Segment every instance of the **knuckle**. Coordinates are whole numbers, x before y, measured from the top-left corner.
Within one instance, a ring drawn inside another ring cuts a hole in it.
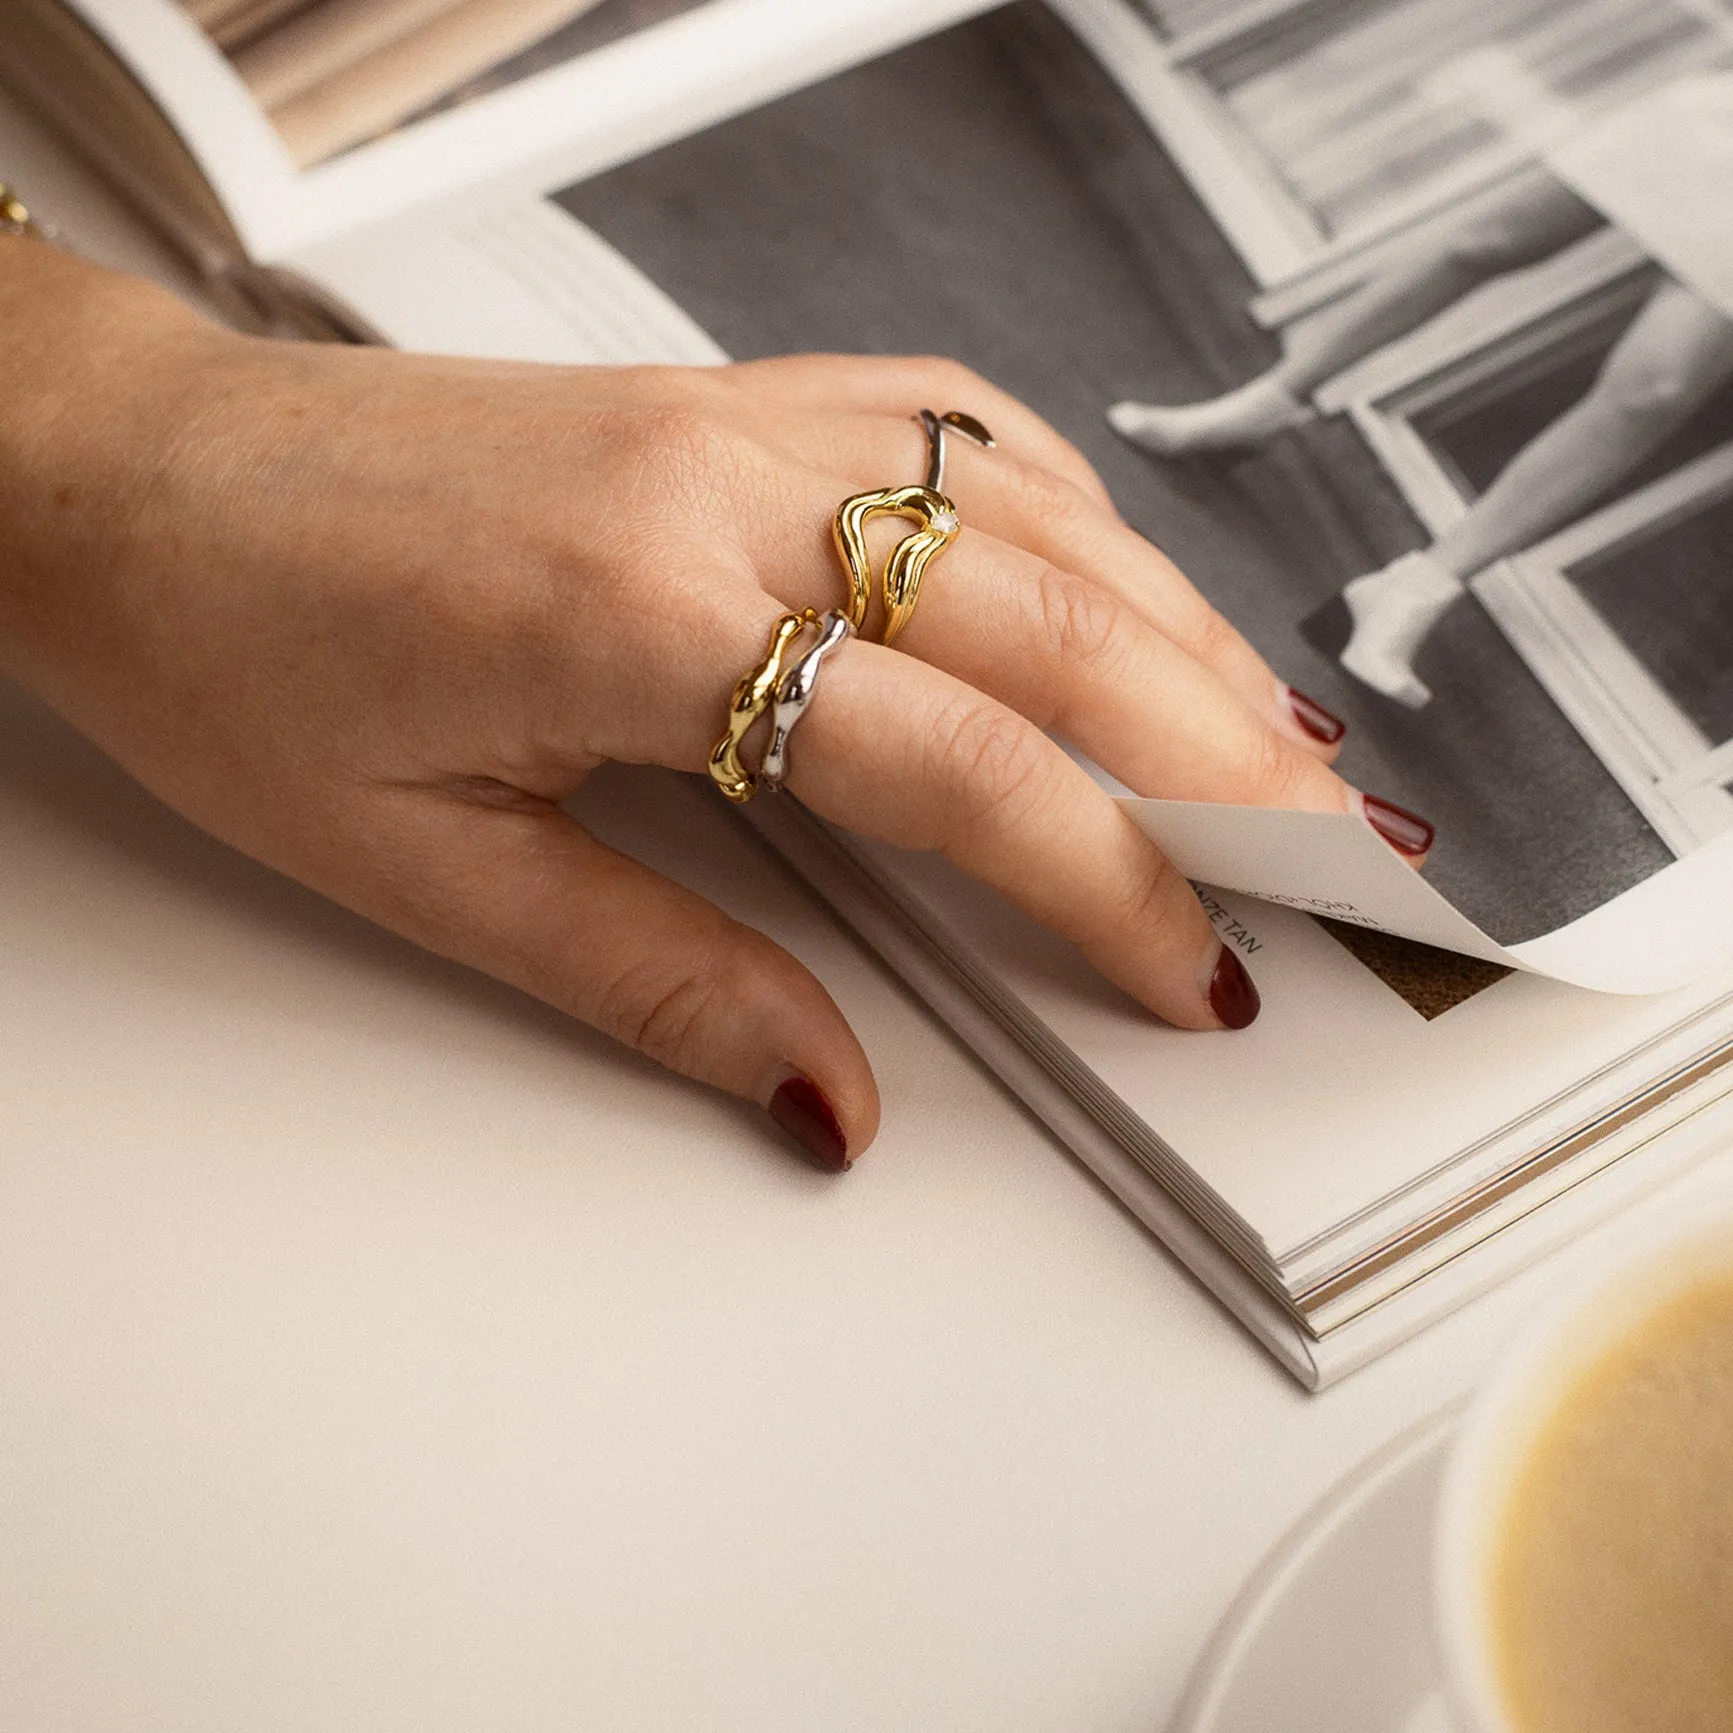
[[[1076,479],[1074,490],[1079,497],[1080,504],[1099,512],[1105,507],[1117,521],[1118,513],[1112,507],[1109,491],[1099,472],[1079,446],[1055,432],[1060,449],[1074,472]]]
[[[985,380],[973,369],[949,356],[927,355],[916,358],[920,371],[930,387],[942,396],[955,397],[959,401],[946,401],[939,409],[940,414],[952,408],[966,407],[962,399],[969,394],[979,395],[989,389]]]
[[[947,779],[954,802],[954,811],[963,824],[973,829],[989,821],[1000,822],[1009,814],[1024,808],[1043,782],[1044,757],[1040,747],[1041,737],[1015,713],[989,702],[961,705],[941,734],[946,743],[951,772]]]
[[[1219,667],[1230,664],[1243,656],[1245,645],[1240,633],[1225,617],[1200,599],[1194,617],[1188,624],[1188,645],[1195,659],[1210,667]]]
[[[1013,460],[1005,463],[1008,478],[1016,493],[1016,503],[1022,511],[1054,531],[1075,536],[1097,535],[1100,529],[1102,508],[1077,485],[1049,468]]]
[[[637,410],[630,420],[629,447],[641,497],[662,512],[670,504],[703,508],[714,498],[718,488],[740,473],[743,457],[736,437],[710,405],[684,397]]]
[[[761,492],[762,473],[754,446],[733,427],[715,393],[682,391],[661,400],[616,412],[606,425],[595,428],[593,444],[608,452],[609,521],[615,542],[612,552],[621,560],[659,557],[671,537],[728,528]]]
[[[620,389],[620,401],[637,406],[673,406],[687,400],[695,380],[695,370],[654,363],[634,363],[621,367],[609,377]],[[585,380],[588,370],[574,370],[573,380]]]
[[[708,407],[688,399],[659,403],[640,412],[636,429],[637,442],[643,457],[678,466],[702,464],[727,442],[724,430]]]
[[[609,987],[598,1008],[596,1023],[603,1031],[672,1070],[691,1074],[704,1047],[704,1037],[727,993],[719,972],[709,968],[686,968],[671,977],[665,964],[649,959],[624,971]]]
[[[1317,774],[1319,768],[1316,762],[1269,728],[1260,725],[1253,729],[1246,774],[1248,792],[1255,803],[1277,808],[1301,807],[1311,804],[1304,798],[1309,779]]]
[[[1060,666],[1069,671],[1084,667],[1094,672],[1124,660],[1130,629],[1127,613],[1119,602],[1102,588],[1050,564],[1042,569],[1035,582],[1035,600],[1044,637]]]
[[[1189,884],[1165,854],[1151,848],[1145,872],[1126,883],[1123,901],[1114,913],[1118,930],[1142,931],[1171,925],[1176,912],[1193,894]]]
[[[1087,461],[1057,433],[1045,428],[1033,437],[1040,454],[1020,460],[1002,448],[993,455],[998,485],[1008,490],[1011,505],[1023,518],[1041,523],[1047,532],[1084,547],[1100,546],[1103,536],[1124,527],[1105,487]]]

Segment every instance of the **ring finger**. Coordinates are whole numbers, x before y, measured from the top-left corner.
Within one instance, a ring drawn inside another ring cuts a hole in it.
[[[875,645],[856,642],[827,667],[822,693],[801,732],[789,786],[819,816],[909,850],[934,850],[1078,947],[1102,973],[1169,1022],[1192,1029],[1244,1027],[1259,1009],[1256,992],[1233,952],[1224,948],[1188,883],[1091,778],[1026,719],[942,671]]]

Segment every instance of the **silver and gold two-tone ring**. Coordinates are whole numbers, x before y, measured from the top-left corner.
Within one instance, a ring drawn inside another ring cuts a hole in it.
[[[783,613],[772,626],[765,656],[737,682],[730,696],[725,728],[712,747],[706,766],[713,780],[727,799],[742,804],[751,799],[757,790],[758,775],[747,767],[741,755],[748,735],[772,707],[789,650],[807,626],[817,624],[818,617],[811,609]]]
[[[818,638],[782,676],[777,684],[770,714],[770,737],[758,771],[759,786],[774,792],[781,788],[788,773],[788,748],[791,735],[811,703],[824,660],[855,634],[853,624],[841,610],[831,610],[817,622]]]
[[[723,794],[738,805],[749,801],[760,788],[779,791],[787,777],[789,740],[812,701],[823,661],[855,633],[850,619],[838,609],[821,616],[810,609],[786,612],[773,623],[765,656],[737,683],[731,695],[725,731],[714,744],[708,759],[709,774]],[[769,738],[757,770],[748,767],[743,756],[747,739],[760,721],[768,720]],[[816,632],[816,640],[794,657],[796,646],[810,628]]]

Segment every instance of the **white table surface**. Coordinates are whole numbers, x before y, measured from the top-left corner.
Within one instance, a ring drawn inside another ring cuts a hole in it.
[[[1379,1444],[1471,1383],[1560,1272],[1543,1266],[1322,1397],[1308,1397],[702,792],[658,778],[609,778],[588,801],[598,826],[788,943],[828,982],[873,1053],[886,1100],[883,1135],[849,1177],[831,1182],[796,1165],[739,1106],[683,1084],[502,989],[423,956],[195,834],[29,701],[0,687],[0,1725],[14,1733],[332,1733],[670,1729],[1156,1730],[1166,1721],[1198,1650],[1249,1568],[1310,1501]],[[90,255],[168,275],[169,266],[92,183],[10,105],[0,105],[0,167]],[[1733,1165],[1722,1159],[1684,1184],[1726,1187]]]

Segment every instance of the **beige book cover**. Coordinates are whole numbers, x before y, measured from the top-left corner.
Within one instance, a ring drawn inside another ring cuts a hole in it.
[[[233,55],[233,63],[257,101],[268,109],[281,105],[458,6],[463,0],[323,0],[247,44]]]
[[[272,118],[297,163],[312,164],[399,123],[464,82],[594,8],[599,0],[464,0],[272,109]]]

